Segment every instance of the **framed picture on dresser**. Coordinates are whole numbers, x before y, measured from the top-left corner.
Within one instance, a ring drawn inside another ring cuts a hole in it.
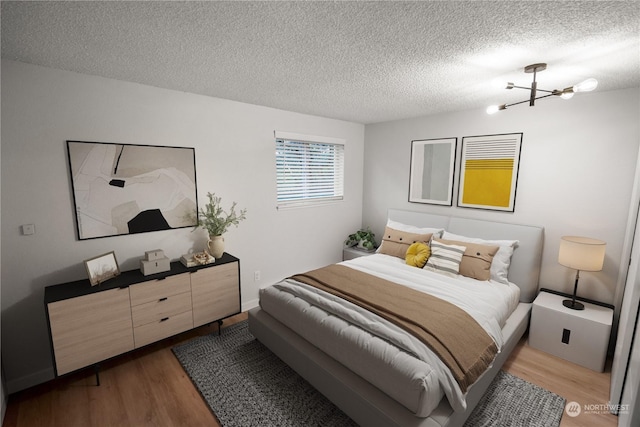
[[[94,286],[119,275],[120,271],[114,251],[89,259],[84,262],[89,278],[91,286]]]

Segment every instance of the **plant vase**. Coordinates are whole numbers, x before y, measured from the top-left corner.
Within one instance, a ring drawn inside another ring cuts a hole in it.
[[[356,248],[366,251],[372,250],[364,246],[364,241],[360,241],[356,246],[358,247]]]
[[[210,235],[209,240],[207,244],[208,250],[210,255],[217,259],[221,258],[224,252],[225,247],[224,242],[224,237],[221,235],[216,235],[214,236]]]

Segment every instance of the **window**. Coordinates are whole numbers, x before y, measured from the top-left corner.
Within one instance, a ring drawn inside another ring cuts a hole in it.
[[[278,208],[300,206],[343,199],[344,153],[344,141],[339,139],[295,134],[276,131],[277,204]]]

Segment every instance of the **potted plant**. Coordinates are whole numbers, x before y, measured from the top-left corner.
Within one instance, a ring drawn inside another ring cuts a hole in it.
[[[372,251],[376,248],[375,234],[368,227],[365,229],[361,229],[350,235],[348,237],[345,241],[345,245],[349,247],[356,246],[361,249]]]
[[[224,250],[224,239],[222,235],[226,232],[231,225],[237,226],[241,220],[246,219],[246,208],[236,212],[237,203],[234,200],[228,213],[221,208],[221,197],[215,196],[215,193],[207,193],[208,203],[197,212],[198,227],[206,229],[209,235],[208,248],[210,255],[217,259],[223,256]]]

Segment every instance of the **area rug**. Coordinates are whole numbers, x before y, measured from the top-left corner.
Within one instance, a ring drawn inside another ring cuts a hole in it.
[[[357,426],[353,421],[250,334],[247,320],[223,329],[222,334],[202,336],[172,349],[177,358],[223,427],[312,426]],[[505,426],[558,426],[564,409],[564,399],[548,391],[501,371],[466,423],[464,427]]]
[[[466,422],[464,427],[488,427],[499,426],[522,427],[558,427],[565,408],[565,399],[560,396],[549,391],[503,371],[499,371],[495,378]]]

